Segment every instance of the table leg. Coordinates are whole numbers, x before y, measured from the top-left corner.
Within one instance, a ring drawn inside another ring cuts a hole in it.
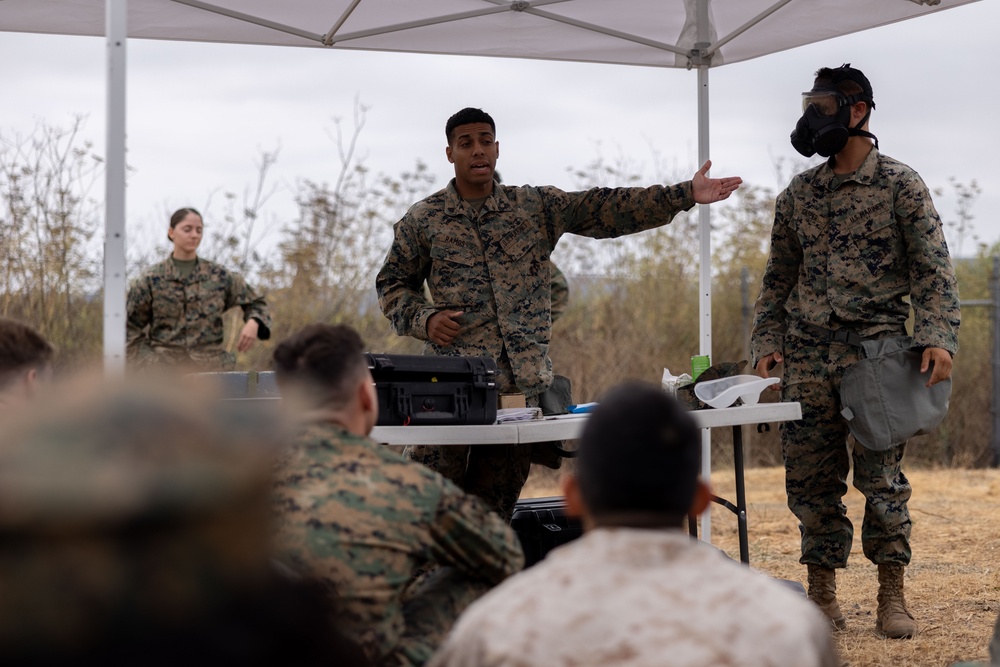
[[[736,504],[740,552],[740,561],[749,566],[749,552],[746,496],[744,474],[744,459],[742,437],[742,425],[733,425],[733,442],[736,494]]]
[[[740,561],[744,564],[749,565],[749,555],[747,509],[745,482],[745,468],[742,435],[742,425],[733,425],[733,441],[734,469],[736,492],[736,505],[716,495],[712,495],[712,501],[732,511],[737,516],[740,554]],[[694,518],[689,517],[689,532],[692,537],[698,537],[697,522]]]

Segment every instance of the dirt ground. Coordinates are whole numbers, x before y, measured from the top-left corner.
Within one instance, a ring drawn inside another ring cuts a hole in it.
[[[848,568],[838,573],[838,597],[849,624],[847,630],[835,635],[845,664],[854,667],[943,667],[962,660],[988,660],[988,646],[1000,608],[1000,470],[907,470],[913,489],[911,503],[913,560],[906,573],[906,598],[920,630],[912,640],[885,640],[874,632],[877,584],[875,566],[865,559],[860,542],[863,496],[852,488],[845,501],[857,534]],[[751,566],[772,576],[805,583],[805,567],[799,564],[799,537],[796,519],[787,508],[781,468],[748,469],[746,479]],[[738,541],[735,516],[725,508],[712,505],[712,542],[738,559]],[[558,495],[554,476],[532,476],[524,496]],[[735,484],[731,471],[719,471],[711,477],[716,495],[735,501]]]

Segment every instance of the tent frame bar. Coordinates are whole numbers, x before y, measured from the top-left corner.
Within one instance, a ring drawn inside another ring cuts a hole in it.
[[[556,22],[561,23],[596,33],[639,44],[653,48],[681,55],[688,55],[688,50],[662,42],[606,28],[585,22],[534,9],[525,9],[527,13]]]
[[[336,36],[331,33],[324,37],[324,44],[332,47],[335,43],[382,35],[409,29],[432,26],[471,18],[475,18],[514,11],[524,11],[536,13],[524,7],[526,3],[517,1],[508,4],[504,0],[500,0],[503,4],[492,7],[452,14],[431,19],[418,20],[386,26],[381,28],[357,31]],[[556,4],[572,0],[535,0],[531,5],[541,5]],[[491,3],[496,0],[487,0]]]
[[[323,35],[322,41],[325,46],[331,46],[333,38],[348,19],[360,3],[362,0],[353,0],[350,6],[343,12],[341,16],[331,29]]]
[[[304,38],[315,42],[322,43],[324,38],[321,34],[306,31],[290,26],[233,10],[224,8],[199,0],[169,0],[175,3],[185,5],[208,12],[224,16],[295,36]]]
[[[323,35],[218,6],[201,0],[171,0],[169,1],[306,39],[328,46],[333,46],[338,43],[412,29],[513,11],[525,12],[548,20],[661,50],[687,56],[690,51],[669,44],[610,29],[536,9],[542,6],[567,2],[572,0],[534,0],[530,2],[523,0],[486,0],[498,6],[454,14],[430,20],[412,21],[370,30],[360,31],[337,35],[338,31],[363,0],[354,0],[328,32]],[[717,48],[720,44],[710,48],[709,54]],[[727,41],[739,33],[735,33],[724,40]],[[792,0],[784,0],[781,6]]]
[[[405,30],[442,24],[472,18],[502,13],[510,11],[510,7],[504,6],[502,7],[493,7],[447,15],[433,19],[416,20],[377,28],[352,32],[337,36],[330,34],[324,37],[324,43],[328,46],[332,46],[339,42],[343,42],[358,39],[382,35]],[[563,2],[568,0],[542,0],[548,2]]]
[[[735,38],[741,35],[792,2],[792,0],[781,0],[762,12],[741,26],[737,28],[728,35],[720,39],[706,50],[706,55],[711,55],[718,51],[723,46]]]

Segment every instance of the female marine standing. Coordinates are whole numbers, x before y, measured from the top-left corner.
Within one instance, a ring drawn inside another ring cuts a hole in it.
[[[223,313],[235,306],[242,307],[244,323],[239,335],[237,351],[248,351],[257,339],[268,340],[271,322],[266,302],[236,273],[196,255],[203,233],[203,220],[199,212],[191,208],[181,208],[171,216],[168,236],[173,244],[172,256],[148,269],[130,286],[127,303],[127,346],[129,363],[139,367],[156,364],[182,366],[201,371],[225,371],[234,369],[236,356],[223,348]]]

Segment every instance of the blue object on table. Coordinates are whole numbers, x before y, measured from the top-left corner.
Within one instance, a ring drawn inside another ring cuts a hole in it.
[[[567,406],[568,413],[588,413],[592,411],[599,404],[596,402],[587,403]]]

